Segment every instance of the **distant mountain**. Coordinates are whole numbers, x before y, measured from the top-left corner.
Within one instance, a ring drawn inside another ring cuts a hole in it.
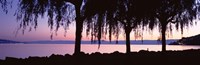
[[[26,44],[74,44],[75,42],[76,41],[68,40],[57,40],[53,41],[51,40],[47,40],[45,41],[38,41],[24,42]],[[153,40],[142,40],[144,41],[140,40],[131,40],[131,44],[161,44],[161,41]],[[118,42],[114,41],[107,41],[103,40],[102,39],[101,44],[115,44]],[[98,42],[96,41],[90,42],[92,41],[81,41],[82,44],[98,44]],[[119,44],[124,44],[127,42],[123,40],[119,40],[118,43]],[[167,42],[166,40],[167,44],[172,43],[170,42],[174,42],[177,40],[167,40]]]
[[[56,41],[50,40],[44,40],[40,41],[36,41],[26,42],[23,43],[27,44],[73,44],[74,42],[75,41],[65,40],[54,40]]]
[[[22,42],[14,41],[10,40],[0,39],[0,44],[9,43],[20,43]]]
[[[14,41],[10,40],[0,39],[0,44],[9,44],[7,43],[12,44],[18,43],[31,44],[74,44],[75,42],[76,41],[70,40],[45,40],[37,41],[23,42]],[[161,44],[161,41],[153,40],[131,40],[131,44]],[[120,44],[124,44],[127,42],[123,40],[115,41],[107,41],[103,40],[102,39],[101,44],[117,44],[115,43]],[[94,42],[88,41],[81,41],[81,44],[98,44],[98,41],[92,41]],[[176,39],[171,39],[173,40],[167,40],[166,42],[167,44],[177,41]]]
[[[200,34],[197,35],[189,37],[184,37],[181,39],[171,43],[169,44],[174,45],[200,45]]]

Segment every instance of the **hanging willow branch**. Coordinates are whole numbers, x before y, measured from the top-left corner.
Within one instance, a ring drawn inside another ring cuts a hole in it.
[[[74,12],[75,10],[74,5],[69,2],[65,0],[19,0],[18,7],[17,12],[16,10],[15,16],[17,16],[17,20],[20,21],[20,29],[24,30],[22,31],[24,32],[27,27],[31,27],[30,28],[34,27],[34,29],[36,29],[38,25],[38,18],[40,17],[42,18],[47,16],[48,20],[48,26],[50,27],[51,31],[55,29],[56,33],[60,27],[63,26],[65,30],[65,32],[68,28],[70,23],[75,20],[75,12]],[[51,37],[53,36],[52,34]]]

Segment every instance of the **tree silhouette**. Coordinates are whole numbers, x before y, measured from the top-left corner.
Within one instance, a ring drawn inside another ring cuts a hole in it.
[[[87,30],[87,35],[91,34],[91,40],[95,40],[96,38],[98,39],[98,43],[101,44],[101,40],[102,36],[106,36],[106,34],[109,34],[109,39],[111,42],[112,35],[115,35],[118,40],[118,35],[120,31],[119,31],[120,29],[117,24],[119,23],[114,20],[114,19],[117,8],[118,2],[121,0],[87,0],[84,7],[84,16],[86,20],[85,20],[87,27],[86,32]],[[105,5],[102,5],[103,4]]]
[[[197,7],[198,9],[197,2],[196,0],[151,0],[153,1],[149,1],[149,6],[146,7],[150,13],[147,14],[151,14],[147,16],[152,17],[150,18],[154,20],[155,21],[150,21],[149,24],[149,28],[151,29],[155,28],[156,24],[157,26],[158,24],[162,34],[162,51],[166,51],[166,36],[165,36],[167,28],[168,29],[172,29],[171,27],[172,23],[176,25],[176,29],[181,29],[181,32],[183,32],[183,28],[185,27],[189,27],[187,26],[192,25],[193,21],[197,16],[198,12]]]
[[[147,3],[146,0],[126,0],[125,2],[119,3],[121,4],[117,7],[119,8],[117,13],[116,16],[117,21],[120,22],[125,32],[126,38],[126,52],[129,53],[130,53],[131,49],[130,51],[130,35],[131,31],[135,32],[139,31],[136,29],[140,29],[138,28],[143,27],[147,25],[147,22],[145,21],[148,21],[146,16],[147,10],[146,11],[144,5],[148,4]]]
[[[130,5],[131,2],[131,4],[133,3],[129,0],[127,1],[129,2],[124,2],[120,3],[118,12],[117,13],[117,17],[116,15],[117,22],[118,20],[121,24],[121,25],[123,28],[125,32],[126,38],[126,53],[130,53],[131,50],[130,45],[130,32],[131,32],[134,27],[135,29],[135,24],[134,19],[135,21],[134,17],[132,17],[131,9],[132,11],[131,7],[132,9],[132,5]],[[125,4],[126,3],[128,4]]]
[[[55,24],[56,26],[56,31],[58,30],[60,26],[64,26],[66,30],[70,23],[75,20],[76,22],[76,28],[75,49],[74,53],[77,54],[80,52],[80,47],[82,34],[83,24],[83,18],[81,14],[81,9],[83,1],[84,0],[20,0],[19,2],[18,9],[16,14],[17,18],[17,20],[21,21],[20,25],[20,29],[21,28],[24,30],[29,26],[36,28],[38,24],[37,25],[38,20],[37,22],[38,17],[44,17],[44,15],[47,15],[48,19],[48,24],[50,27],[52,31]],[[75,10],[75,14],[74,12]],[[51,36],[52,38],[52,35]]]
[[[136,29],[140,27],[143,27],[148,24],[148,22],[149,19],[147,19],[148,15],[147,17],[146,15],[148,11],[144,9],[146,8],[142,6],[147,4],[145,0],[115,0],[111,1],[105,0],[107,1],[101,0],[89,0],[86,2],[85,9],[85,15],[87,20],[88,30],[86,31],[95,31],[90,33],[97,37],[99,41],[99,45],[100,44],[101,34],[106,33],[108,30],[110,39],[111,40],[111,33],[112,31],[117,38],[120,32],[119,32],[121,28],[124,29],[126,37],[126,52],[129,53],[130,51],[130,32],[134,29]],[[147,22],[141,22],[143,21],[147,21]],[[89,25],[92,24],[93,24],[93,26]],[[104,28],[106,28],[105,32],[104,29]],[[108,25],[108,29],[107,27],[106,25]],[[92,40],[93,38],[93,36],[92,35]],[[96,20],[96,22],[93,21]],[[93,27],[96,26],[98,27]],[[102,5],[103,4],[105,5]]]
[[[125,30],[126,36],[127,52],[130,52],[130,32],[135,28],[136,30],[138,26],[143,26],[141,27],[148,25],[151,30],[156,26],[159,25],[162,35],[162,51],[166,51],[166,40],[165,33],[167,29],[170,28],[172,23],[176,24],[176,29],[181,29],[182,32],[183,28],[183,27],[187,27],[188,25],[192,24],[192,21],[196,18],[197,14],[197,9],[196,2],[198,1],[192,0],[153,0],[149,1],[143,0],[126,0],[120,1],[116,0],[111,2],[113,2],[111,5],[109,1],[100,0],[102,1],[97,0],[93,1],[91,0],[91,2],[86,3],[86,12],[89,12],[85,14],[87,15],[88,13],[90,20],[92,17],[96,17],[97,23],[96,23],[99,27],[93,28],[95,27],[89,28],[95,31],[100,31],[98,32],[92,32],[92,34],[97,33],[98,40],[100,40],[101,36],[101,29],[104,27],[101,21],[106,20],[106,22],[112,22],[108,24],[110,25],[114,25],[118,26],[114,28],[119,28],[118,25],[120,23],[116,23],[119,21],[122,25],[124,30]],[[168,25],[170,22],[170,26],[168,28]],[[112,8],[109,8],[109,6],[112,6]],[[112,31],[112,29],[109,29],[109,31]],[[87,11],[87,7],[88,7],[88,11]],[[111,16],[108,15],[112,14],[111,15]],[[105,5],[100,5],[103,4]],[[148,6],[143,6],[146,5]],[[101,17],[104,16],[106,17]],[[103,20],[98,20],[101,19]],[[114,23],[116,24],[111,24]]]
[[[75,18],[76,22],[76,32],[75,45],[75,54],[79,54],[80,53],[81,45],[80,47],[82,34],[83,26],[83,17],[81,15],[81,8],[83,0],[71,0],[71,2],[75,5],[76,15],[76,20]]]
[[[170,29],[171,31],[171,24],[175,24],[176,25],[176,29],[181,29],[181,32],[183,32],[183,27],[187,27],[193,23],[192,21],[198,16],[198,10],[199,0],[146,0],[92,0],[19,0],[19,3],[18,8],[15,15],[17,16],[17,20],[20,21],[20,26],[24,31],[29,25],[31,29],[33,26],[36,30],[38,24],[38,20],[37,22],[38,17],[44,17],[44,15],[47,15],[48,19],[48,24],[50,27],[52,31],[55,24],[56,26],[55,30],[57,31],[58,30],[60,26],[64,26],[66,30],[70,23],[75,20],[76,22],[76,32],[75,45],[75,49],[74,53],[76,54],[80,53],[80,47],[82,34],[83,26],[85,20],[88,27],[87,28],[87,34],[91,33],[92,39],[93,41],[93,37],[98,38],[98,42],[100,45],[102,36],[107,34],[108,31],[109,35],[109,40],[111,40],[112,36],[112,35],[116,35],[117,40],[118,39],[120,28],[122,28],[125,30],[126,38],[127,53],[131,52],[130,51],[130,32],[134,29],[148,25],[151,30],[155,28],[158,25],[161,31],[162,35],[162,51],[166,51],[166,38],[165,36],[166,30]],[[7,0],[0,0],[0,3],[4,11],[6,11]]]

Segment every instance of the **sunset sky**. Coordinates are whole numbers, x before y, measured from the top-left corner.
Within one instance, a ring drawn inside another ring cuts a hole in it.
[[[30,31],[32,32],[28,32],[28,27],[27,30],[26,29],[25,34],[22,34],[22,31],[19,31],[16,36],[17,29],[19,26],[19,22],[16,21],[16,16],[14,16],[14,11],[15,13],[16,8],[14,5],[11,10],[10,8],[9,11],[7,14],[4,11],[3,13],[1,8],[0,11],[0,39],[4,39],[20,41],[27,41],[44,40],[51,40],[50,36],[51,34],[50,28],[48,27],[47,20],[45,17],[41,19],[38,20],[38,28],[35,30]],[[200,24],[198,21],[197,24],[188,28],[189,29],[184,29],[184,32],[182,36],[180,31],[173,30],[173,35],[167,35],[167,39],[179,39],[183,37],[186,37],[196,35],[200,33],[199,28],[200,28]],[[54,40],[75,40],[75,22],[70,25],[69,30],[67,30],[67,34],[65,38],[64,35],[64,29],[61,27],[57,33],[58,34],[56,37],[54,33],[53,41]],[[143,34],[144,39],[149,40],[157,40],[160,35],[160,34],[157,28],[151,32],[147,31],[144,31]],[[86,35],[85,28],[82,34],[83,35],[82,40],[90,40],[90,36],[88,37],[86,37]],[[125,38],[123,34],[123,33],[122,33],[119,38],[119,40],[124,40]],[[131,40],[135,40],[134,34],[132,31],[131,36]],[[108,37],[107,39],[104,40],[108,40]],[[114,36],[113,39],[115,39]],[[121,31],[123,32],[123,30]]]

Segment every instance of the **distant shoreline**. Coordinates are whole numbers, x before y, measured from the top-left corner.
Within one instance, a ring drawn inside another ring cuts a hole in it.
[[[74,44],[76,42],[74,41],[69,41],[65,40],[67,41],[63,40],[57,40],[53,41],[49,40],[51,41],[38,41],[24,42],[19,42],[17,43],[13,42],[13,44],[70,44]],[[155,45],[160,44],[162,43],[156,40],[131,40],[131,44],[157,44]],[[101,44],[122,44],[126,44],[126,41],[119,40],[118,43],[115,42],[117,41],[101,41]],[[81,44],[99,44],[97,42],[85,41],[81,41]],[[169,44],[172,42],[175,42],[177,40],[168,40],[166,41],[168,45]],[[7,44],[5,41],[4,43],[0,43],[1,44]],[[9,42],[9,44],[12,44],[12,43]]]

